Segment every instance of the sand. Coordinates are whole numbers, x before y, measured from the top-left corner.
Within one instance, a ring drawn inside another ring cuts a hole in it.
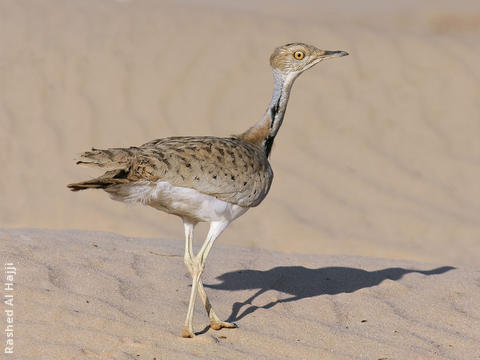
[[[266,359],[474,359],[480,358],[480,272],[468,268],[366,257],[318,255],[295,255],[232,245],[216,244],[208,260],[204,280],[213,305],[219,315],[237,323],[238,328],[215,331],[207,328],[208,320],[199,300],[194,316],[194,328],[201,333],[191,340],[179,337],[188,305],[190,276],[184,267],[182,242],[165,239],[130,238],[105,232],[25,230],[0,230],[0,255],[15,265],[14,314],[15,355],[21,360],[66,359]]]
[[[75,156],[93,146],[97,148],[138,145],[155,138],[176,135],[227,135],[244,131],[261,117],[271,96],[272,78],[267,59],[275,46],[292,41],[303,41],[328,49],[345,49],[351,56],[325,62],[301,76],[294,87],[286,118],[270,158],[276,176],[270,194],[261,206],[248,212],[222,237],[221,242],[297,253],[344,254],[472,265],[480,263],[480,193],[479,180],[480,86],[480,21],[475,20],[480,8],[479,1],[437,1],[389,3],[371,0],[360,6],[351,1],[319,3],[305,0],[300,7],[293,1],[273,2],[164,1],[0,1],[0,162],[2,166],[0,205],[0,227],[72,228],[110,231],[130,236],[181,238],[183,231],[177,219],[148,208],[130,208],[110,200],[104,192],[70,193],[64,185],[96,176],[98,172],[73,165]]]

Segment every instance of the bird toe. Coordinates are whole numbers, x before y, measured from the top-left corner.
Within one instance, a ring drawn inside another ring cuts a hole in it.
[[[233,323],[226,322],[220,321],[211,321],[210,323],[210,327],[214,330],[219,330],[223,328],[236,328],[238,327],[237,324]]]
[[[193,338],[195,337],[194,332],[187,328],[189,327],[184,327],[182,331],[181,337],[182,336],[184,338]]]

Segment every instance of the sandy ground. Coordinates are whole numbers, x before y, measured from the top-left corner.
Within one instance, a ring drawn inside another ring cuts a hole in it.
[[[480,272],[468,268],[366,257],[311,255],[290,255],[248,247],[220,244],[214,247],[206,268],[204,279],[213,305],[219,315],[237,323],[239,328],[214,331],[205,326],[209,324],[200,301],[195,311],[194,327],[200,334],[193,339],[184,339],[179,336],[185,316],[190,289],[190,276],[184,267],[182,242],[172,240],[131,238],[103,232],[27,230],[0,230],[0,255],[15,265],[17,272],[14,291],[14,336],[16,358],[24,360],[63,359],[143,359],[387,359],[480,359]]]
[[[34,1],[0,1],[0,163],[2,167],[0,203],[0,227],[72,228],[110,231],[131,236],[182,238],[183,230],[178,220],[148,208],[130,208],[112,201],[102,192],[70,193],[64,185],[95,176],[99,173],[74,166],[74,156],[88,148],[138,145],[155,138],[174,135],[226,135],[242,132],[261,117],[271,96],[272,77],[267,58],[276,45],[302,40],[327,49],[346,49],[351,56],[323,63],[303,75],[295,85],[283,127],[279,134],[271,159],[276,178],[269,196],[261,206],[248,212],[221,237],[222,242],[299,253],[345,254],[471,265],[480,263],[480,166],[480,121],[480,43],[479,1],[444,1],[404,2],[366,1],[360,6],[351,1],[301,1],[231,2],[207,1]]]

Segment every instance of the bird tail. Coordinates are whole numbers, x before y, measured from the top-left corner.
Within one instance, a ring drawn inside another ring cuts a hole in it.
[[[130,148],[115,148],[102,150],[93,148],[89,151],[85,152],[81,154],[79,159],[76,164],[81,165],[88,166],[92,166],[109,169],[118,169],[127,166],[136,155],[138,148],[132,147]]]
[[[85,152],[80,155],[80,159],[75,163],[79,165],[99,167],[108,170],[104,175],[90,180],[77,183],[68,184],[67,187],[73,191],[77,191],[89,189],[105,189],[113,185],[130,182],[127,178],[128,170],[138,151],[138,148],[132,147],[130,148],[115,148],[102,150],[93,148],[89,151]]]
[[[67,187],[72,191],[77,191],[91,189],[105,189],[113,185],[123,184],[131,182],[127,178],[128,171],[125,169],[118,169],[116,170],[108,171],[103,175],[99,177],[89,180],[77,183],[68,184]]]

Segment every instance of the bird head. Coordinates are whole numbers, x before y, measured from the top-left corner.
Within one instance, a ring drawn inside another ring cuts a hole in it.
[[[334,51],[322,50],[310,45],[302,43],[290,43],[275,49],[270,58],[270,63],[273,69],[280,71],[283,75],[294,74],[298,75],[321,61],[329,58],[345,56],[349,54],[347,52],[338,50]]]

